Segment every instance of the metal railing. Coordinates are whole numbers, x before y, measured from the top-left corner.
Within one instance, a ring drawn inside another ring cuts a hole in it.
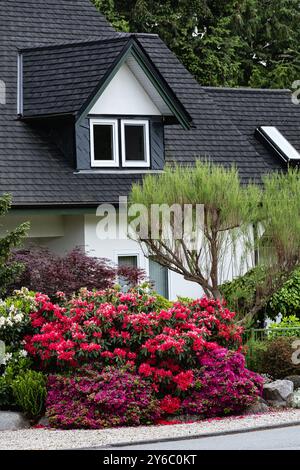
[[[274,338],[279,336],[296,337],[300,337],[300,327],[280,327],[272,328],[269,327],[265,328],[258,329],[254,328],[251,328],[244,331],[243,336],[244,343],[251,341],[263,341]]]

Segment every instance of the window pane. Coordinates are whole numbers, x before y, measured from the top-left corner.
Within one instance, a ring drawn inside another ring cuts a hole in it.
[[[144,126],[140,125],[125,125],[125,141],[126,161],[145,161],[145,154],[144,131]]]
[[[159,294],[163,296],[168,299],[169,295],[168,288],[168,270],[167,268],[162,266],[153,259],[149,258],[149,276],[154,286],[155,291]]]
[[[94,130],[94,159],[100,161],[109,161],[114,160],[113,149],[113,125],[94,125],[93,132]]]
[[[136,268],[138,267],[138,263],[137,256],[119,256],[118,259],[118,263],[119,267],[127,267]],[[130,286],[131,288],[129,281],[123,276],[119,276],[119,277],[118,281],[121,287],[122,291],[126,291]]]
[[[118,259],[118,265],[121,266],[137,267],[137,256],[119,256]]]

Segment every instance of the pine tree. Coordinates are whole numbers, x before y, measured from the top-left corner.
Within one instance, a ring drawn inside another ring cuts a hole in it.
[[[137,32],[157,33],[188,69],[202,85],[229,86],[246,86],[276,88],[291,87],[293,81],[300,78],[300,31],[299,27],[300,7],[298,0],[141,0],[93,0],[95,4],[107,17],[116,29]]]
[[[7,288],[21,272],[23,268],[19,263],[10,263],[8,262],[12,249],[19,246],[24,238],[25,238],[29,229],[29,223],[23,223],[11,232],[6,231],[0,239],[0,295],[5,294]],[[1,196],[0,197],[0,217],[5,217],[11,206],[11,197],[6,194]]]

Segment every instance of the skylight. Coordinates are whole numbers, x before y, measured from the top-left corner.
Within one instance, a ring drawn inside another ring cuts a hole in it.
[[[256,135],[264,144],[270,148],[286,162],[296,161],[300,163],[300,154],[295,148],[282,134],[276,127],[272,126],[262,126],[256,129]]]

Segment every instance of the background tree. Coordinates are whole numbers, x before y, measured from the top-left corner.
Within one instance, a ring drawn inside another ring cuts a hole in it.
[[[22,264],[15,262],[12,263],[8,262],[12,249],[20,245],[26,236],[29,229],[29,223],[23,223],[13,231],[9,232],[5,231],[0,239],[0,295],[2,295],[6,292],[7,288],[21,272],[23,268]],[[9,210],[11,206],[11,197],[6,194],[0,197],[0,217],[3,218]]]
[[[116,29],[137,32],[157,33],[202,85],[225,86],[286,87],[290,88],[293,81],[299,79],[300,31],[298,26],[300,18],[300,3],[296,0],[129,0],[93,0],[95,4],[107,17]]]

